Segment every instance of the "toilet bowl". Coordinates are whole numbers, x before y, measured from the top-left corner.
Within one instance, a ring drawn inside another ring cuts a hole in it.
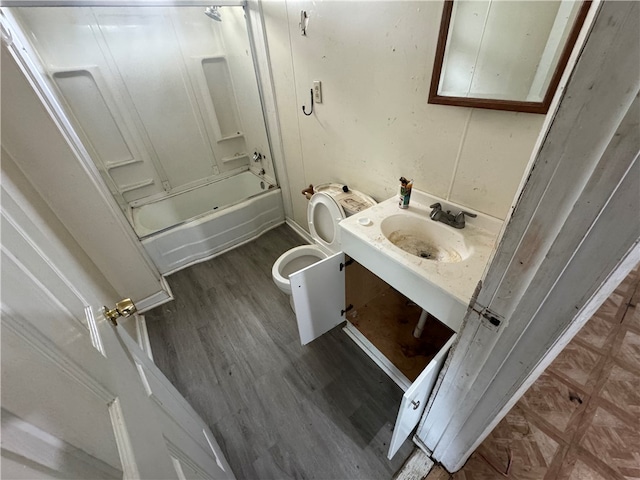
[[[277,259],[272,268],[272,277],[276,285],[281,291],[289,296],[291,308],[295,311],[289,277],[292,274],[315,263],[328,257],[329,255],[317,246],[313,245],[303,245],[291,249],[286,252]]]
[[[295,307],[291,293],[290,275],[339,252],[341,248],[338,223],[347,216],[341,204],[344,202],[349,203],[349,196],[340,191],[340,199],[336,202],[336,196],[331,193],[321,191],[314,194],[310,199],[307,210],[307,219],[310,233],[315,243],[314,245],[305,245],[293,248],[281,255],[272,266],[272,278],[280,290],[290,296],[290,304],[295,313]],[[373,199],[355,191],[350,192],[355,200],[362,201],[360,197],[367,198],[374,203]]]

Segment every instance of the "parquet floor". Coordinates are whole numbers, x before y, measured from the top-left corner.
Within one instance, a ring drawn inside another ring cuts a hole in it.
[[[608,299],[473,454],[463,469],[453,475],[433,472],[434,478],[461,480],[515,479],[520,480],[627,480],[640,478],[640,269],[636,268]],[[507,464],[507,446],[511,449],[513,457],[510,475],[506,477],[490,466],[489,462],[504,470]]]

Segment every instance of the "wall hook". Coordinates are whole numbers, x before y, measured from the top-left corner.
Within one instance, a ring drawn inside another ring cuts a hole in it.
[[[300,22],[299,26],[300,28],[300,32],[302,36],[306,36],[306,31],[308,24],[308,16],[306,11],[302,10],[300,16]]]
[[[311,107],[309,113],[306,112],[305,106],[301,107],[303,112],[306,116],[310,116],[313,112],[314,98],[313,93],[313,89],[310,89],[311,103]]]

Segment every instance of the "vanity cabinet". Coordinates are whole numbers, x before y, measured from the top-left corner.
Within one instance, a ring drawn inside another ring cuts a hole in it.
[[[446,356],[455,338],[455,332],[431,316],[428,320],[420,341],[413,339],[411,332],[417,323],[422,309],[368,270],[344,254],[340,252],[291,275],[290,280],[301,342],[307,344],[341,323],[345,322],[344,331],[405,391],[400,406],[388,455],[389,459],[394,455],[419,422]]]

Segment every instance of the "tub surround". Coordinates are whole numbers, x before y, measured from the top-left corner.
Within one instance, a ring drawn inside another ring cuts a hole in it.
[[[458,230],[452,227],[433,222],[434,229],[449,229],[462,236],[468,257],[454,262],[436,261],[411,254],[394,245],[387,237],[381,227],[384,220],[396,215],[406,216],[407,224],[423,221],[432,222],[429,217],[431,210],[430,205],[440,202],[443,209],[455,212],[469,208],[453,204],[413,188],[410,206],[405,210],[398,208],[398,200],[396,196],[344,220],[340,224],[343,251],[454,330],[458,331],[470,300],[487,264],[502,224],[500,220],[481,213],[475,218],[467,217],[465,228]]]
[[[11,14],[38,56],[39,72],[56,102],[60,104],[101,177],[138,236],[142,238],[213,211],[237,203],[258,193],[254,186],[226,182],[226,178],[248,169],[260,174],[266,184],[277,185],[262,108],[245,10],[240,5],[220,7],[225,22],[216,22],[204,15],[202,7],[140,6],[84,6],[11,8]],[[222,189],[219,194],[211,191],[214,186]],[[164,261],[157,266],[165,272]],[[238,197],[240,191],[248,194]]]

